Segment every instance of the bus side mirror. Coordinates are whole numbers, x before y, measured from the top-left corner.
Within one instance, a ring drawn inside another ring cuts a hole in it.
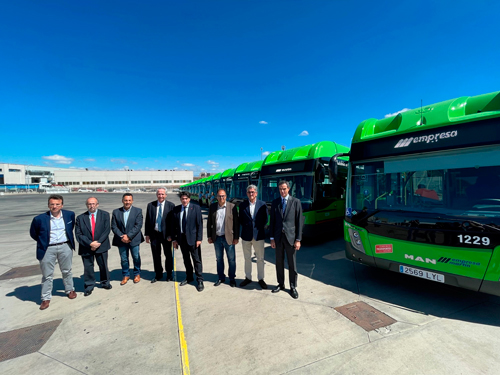
[[[336,183],[338,179],[338,171],[339,163],[345,164],[346,168],[348,162],[338,159],[340,157],[348,157],[351,155],[348,153],[338,153],[340,154],[336,154],[330,159],[329,166],[329,179],[332,184]]]
[[[316,169],[315,176],[316,183],[323,183],[325,180],[325,172],[323,167],[320,166]]]

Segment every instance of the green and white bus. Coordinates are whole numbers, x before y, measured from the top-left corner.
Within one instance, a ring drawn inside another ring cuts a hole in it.
[[[235,168],[231,168],[224,171],[221,176],[220,179],[219,189],[224,189],[226,192],[227,197],[225,198],[229,200],[231,197],[232,191],[231,193],[232,187],[232,182],[235,170],[237,170]]]
[[[252,184],[258,187],[259,181],[260,173],[263,162],[263,160],[247,163],[243,163],[237,167],[232,178],[232,182],[231,193],[230,201],[235,204],[239,206],[240,203],[247,198],[246,190],[248,186]]]
[[[359,125],[353,137],[349,160],[345,224],[346,255],[349,260],[437,282],[500,296],[500,91],[489,94],[459,98],[407,111],[385,119],[368,119]]]
[[[345,161],[337,166],[337,177],[335,184],[330,177],[329,170],[329,165],[334,155],[347,153],[349,148],[330,141],[323,141],[317,143],[287,150],[273,152],[267,156],[261,168],[259,184],[259,197],[269,205],[275,198],[279,197],[278,185],[279,181],[284,180],[288,181],[290,186],[290,194],[301,201],[303,209],[304,221],[303,234],[307,237],[311,237],[326,230],[334,228],[335,224],[340,224],[340,229],[344,217],[345,207],[345,188],[347,173],[347,165]]]

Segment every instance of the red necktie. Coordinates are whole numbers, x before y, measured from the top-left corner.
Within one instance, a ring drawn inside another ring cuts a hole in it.
[[[95,226],[95,221],[94,214],[91,214],[91,218],[92,234],[92,240],[94,240]]]

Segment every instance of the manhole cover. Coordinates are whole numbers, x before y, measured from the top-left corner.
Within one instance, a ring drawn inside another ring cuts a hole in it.
[[[34,265],[30,266],[20,267],[14,268],[5,273],[1,275],[0,276],[0,280],[5,280],[24,277],[32,276],[37,275],[41,275],[41,272],[40,265]]]
[[[335,308],[340,313],[367,331],[371,331],[383,327],[391,325],[397,321],[382,312],[363,302],[355,302],[350,304]]]
[[[11,331],[0,333],[0,362],[36,352],[46,343],[61,322],[63,320],[55,320],[50,322],[40,324]]]

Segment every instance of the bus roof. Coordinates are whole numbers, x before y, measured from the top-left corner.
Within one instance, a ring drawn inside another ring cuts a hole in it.
[[[276,151],[268,155],[263,164],[264,165],[268,165],[281,163],[285,163],[302,160],[315,159],[325,157],[331,157],[338,153],[345,153],[349,152],[349,148],[330,141],[322,141],[317,143],[282,151]]]
[[[230,177],[234,176],[234,174],[236,170],[236,168],[231,168],[233,169],[228,169],[223,172],[221,176],[222,178],[226,177]]]
[[[440,127],[482,119],[500,116],[500,90],[492,93],[469,97],[465,96],[418,108],[399,113],[393,116],[378,120],[373,118],[365,120],[358,125],[352,141],[353,143],[367,141],[376,138],[382,138],[388,136],[415,131]]]
[[[264,160],[258,160],[260,161],[256,161],[248,163],[244,163],[237,167],[234,173],[235,174],[245,173],[250,172],[259,172],[264,162]]]
[[[212,181],[215,180],[219,180],[221,178],[222,174],[222,172],[220,172],[214,175],[213,176],[211,179]]]

